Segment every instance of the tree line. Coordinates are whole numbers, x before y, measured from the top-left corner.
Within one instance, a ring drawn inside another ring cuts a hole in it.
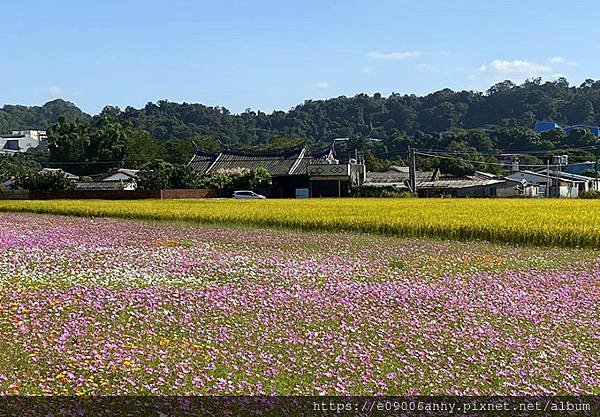
[[[388,96],[360,94],[353,97],[342,96],[325,100],[308,100],[286,112],[277,110],[269,114],[249,109],[236,115],[225,108],[186,103],[175,103],[164,100],[139,108],[106,106],[99,115],[89,116],[70,103],[57,99],[40,107],[4,106],[0,111],[0,131],[18,130],[28,128],[47,129],[49,134],[48,163],[66,168],[81,174],[97,173],[113,166],[139,167],[152,160],[161,159],[174,164],[187,164],[193,153],[192,140],[206,148],[216,150],[221,142],[231,146],[252,149],[278,148],[305,141],[314,148],[326,145],[335,137],[350,137],[349,141],[336,145],[341,160],[352,156],[356,148],[365,158],[370,170],[384,169],[391,164],[405,164],[408,146],[424,149],[442,149],[469,156],[450,160],[423,159],[418,162],[424,168],[439,167],[457,175],[476,169],[495,170],[494,155],[514,151],[531,152],[531,156],[523,158],[529,163],[542,163],[555,152],[568,152],[574,161],[596,158],[596,149],[574,152],[573,148],[593,146],[598,139],[585,130],[576,130],[567,137],[559,130],[538,134],[531,130],[536,120],[552,120],[566,126],[579,123],[600,124],[600,81],[588,80],[578,86],[571,86],[565,78],[544,82],[537,77],[518,85],[508,81],[497,83],[484,92],[443,89],[423,96],[394,93]],[[468,163],[464,160],[483,162],[479,164]]]

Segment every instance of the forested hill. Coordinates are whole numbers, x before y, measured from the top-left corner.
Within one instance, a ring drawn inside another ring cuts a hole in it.
[[[149,103],[142,109],[127,108],[123,110],[108,105],[102,113],[113,115],[120,121],[130,121],[134,127],[146,130],[157,139],[186,139],[196,136],[205,136],[228,143],[252,145],[268,143],[272,137],[299,137],[315,142],[326,141],[334,137],[359,135],[385,139],[399,130],[413,136],[416,132],[433,133],[456,128],[481,128],[495,126],[511,126],[532,127],[536,120],[551,119],[563,124],[589,123],[600,124],[600,81],[588,80],[579,87],[570,87],[563,77],[557,81],[541,83],[540,79],[530,80],[519,86],[507,81],[494,85],[486,92],[442,90],[424,96],[393,94],[389,96],[359,94],[353,97],[343,96],[326,100],[309,100],[286,112],[278,111],[268,114],[249,110],[236,116],[224,107],[210,107],[199,104],[165,102]],[[0,111],[0,132],[27,128],[46,129],[63,115],[71,119],[90,117],[71,103],[58,99],[41,106],[30,107],[6,104]]]
[[[65,116],[71,120],[82,119],[90,119],[91,117],[83,112],[74,104],[61,99],[57,99],[46,103],[42,106],[6,105],[0,108],[0,133],[9,133],[13,130],[24,130],[28,129],[41,130],[45,130],[51,125],[57,122],[60,116]]]
[[[314,145],[327,142],[336,137],[350,137],[371,149],[374,155],[384,155],[385,159],[392,160],[399,157],[409,143],[428,148],[464,145],[474,150],[491,151],[511,149],[552,149],[564,138],[543,138],[530,131],[536,120],[550,119],[564,125],[580,123],[600,124],[600,81],[588,80],[579,86],[569,86],[567,79],[561,78],[555,81],[542,83],[540,79],[529,80],[519,86],[507,81],[496,84],[485,92],[441,90],[424,96],[393,94],[389,96],[360,94],[353,97],[343,96],[326,100],[309,100],[286,112],[278,111],[268,114],[249,110],[237,115],[224,108],[185,103],[181,104],[165,101],[150,103],[140,109],[129,107],[123,110],[109,105],[94,120],[106,115],[137,130],[144,130],[157,140],[204,138],[240,146],[279,146],[290,138],[303,139]],[[47,128],[63,115],[70,119],[87,119],[91,118],[72,104],[59,99],[40,107],[6,106],[0,110],[0,132],[29,128]],[[492,129],[501,134],[492,134],[486,130],[456,136],[455,129],[475,129]],[[380,139],[376,144],[365,145],[367,138]],[[588,138],[577,139],[585,144]]]

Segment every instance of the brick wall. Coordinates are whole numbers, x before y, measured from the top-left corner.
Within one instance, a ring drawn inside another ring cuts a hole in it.
[[[0,190],[0,200],[26,200],[30,198],[29,191],[27,190]]]
[[[213,190],[203,189],[172,189],[168,190],[137,190],[133,191],[111,190],[80,190],[58,191],[30,191],[30,199],[39,200],[64,199],[93,199],[116,200],[156,199],[171,199],[194,198],[207,198],[216,197],[217,193]]]
[[[218,192],[216,190],[206,189],[166,189],[164,190],[160,190],[161,197],[159,198],[166,199],[186,199],[213,198],[218,196]]]

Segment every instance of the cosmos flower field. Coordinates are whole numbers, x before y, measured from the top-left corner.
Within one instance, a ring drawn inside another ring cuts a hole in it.
[[[424,239],[404,239],[352,233],[322,233],[120,220],[0,213],[0,395],[103,394],[277,394],[282,395],[345,394],[474,394],[600,394],[600,253],[591,249],[537,248]]]

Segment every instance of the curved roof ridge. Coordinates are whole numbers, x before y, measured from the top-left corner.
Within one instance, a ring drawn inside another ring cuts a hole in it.
[[[195,155],[201,156],[216,157],[218,154],[218,152],[211,151],[205,150],[201,148],[193,141],[192,142],[195,148]]]
[[[306,142],[302,142],[302,143],[294,147],[280,149],[266,150],[248,150],[236,149],[230,146],[220,142],[221,148],[221,153],[240,156],[290,156],[295,154],[299,154],[305,148]]]

